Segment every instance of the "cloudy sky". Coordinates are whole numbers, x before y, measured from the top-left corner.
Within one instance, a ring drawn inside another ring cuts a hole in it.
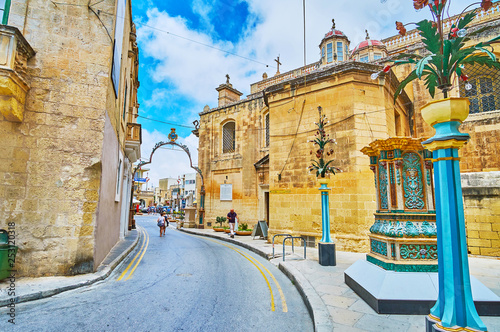
[[[234,87],[247,95],[251,83],[261,80],[265,71],[271,76],[276,72],[275,59],[279,54],[281,63],[281,73],[304,65],[303,0],[185,0],[175,1],[153,0],[132,0],[133,19],[136,24],[140,54],[139,122],[143,129],[142,158],[148,159],[153,146],[157,141],[166,141],[171,128],[176,128],[181,143],[188,145],[193,157],[193,163],[197,164],[198,139],[190,132],[194,128],[192,124],[205,105],[217,107],[217,96],[215,88],[226,80],[225,75],[229,74]],[[431,17],[428,8],[415,12],[412,0],[306,0],[306,64],[319,60],[318,44],[331,27],[331,20],[335,19],[336,27],[347,35],[351,42],[351,50],[364,39],[367,28],[372,39],[382,39],[396,34],[395,21],[414,22]],[[189,167],[189,161],[184,152],[162,149],[155,153],[148,175],[153,185],[158,185],[158,179],[193,172]],[[473,1],[454,0],[449,11],[450,15],[456,14]]]

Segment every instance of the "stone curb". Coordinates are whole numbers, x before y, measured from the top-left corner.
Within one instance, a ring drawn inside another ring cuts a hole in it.
[[[285,262],[279,262],[278,267],[292,282],[298,290],[304,301],[314,324],[314,332],[328,332],[334,329],[329,312],[324,303],[306,278],[295,268]],[[194,235],[209,237],[236,244],[249,250],[263,257],[269,261],[272,256],[248,244],[229,238],[222,237],[215,235],[195,232],[188,229],[181,228],[177,230]]]
[[[138,232],[137,236],[133,243],[109,264],[99,266],[97,272],[83,275],[80,276],[88,276],[88,279],[75,282],[75,283],[63,286],[57,287],[42,291],[38,291],[13,297],[0,298],[0,308],[12,303],[12,298],[15,304],[36,300],[48,297],[70,290],[90,285],[107,278],[118,265],[137,245],[142,235]]]

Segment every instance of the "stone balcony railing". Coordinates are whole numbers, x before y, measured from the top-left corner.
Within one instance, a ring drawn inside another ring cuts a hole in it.
[[[129,159],[132,163],[138,160],[141,156],[140,147],[142,143],[142,132],[141,125],[137,123],[127,123],[127,128],[125,144],[125,151]]]
[[[26,95],[29,89],[29,78],[27,72],[27,61],[36,54],[35,52],[17,28],[5,25],[0,25],[0,111],[7,121],[22,122],[24,114]]]

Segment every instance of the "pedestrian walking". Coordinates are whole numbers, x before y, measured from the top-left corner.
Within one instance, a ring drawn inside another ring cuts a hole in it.
[[[164,213],[163,212],[157,220],[157,225],[159,226],[160,230],[160,237],[164,236],[165,234],[166,224],[167,226],[168,221]]]
[[[230,237],[233,238],[234,238],[235,228],[235,224],[237,219],[237,215],[233,208],[231,209],[229,213],[228,212],[227,217],[230,229]]]

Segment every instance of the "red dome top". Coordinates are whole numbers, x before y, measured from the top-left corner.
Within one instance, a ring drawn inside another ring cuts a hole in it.
[[[329,37],[333,35],[342,37],[346,37],[346,36],[342,31],[334,29],[332,29],[327,33],[325,34],[324,39]]]
[[[381,42],[377,40],[374,40],[368,39],[361,42],[361,43],[356,46],[352,52],[353,54],[362,49],[366,48],[370,46],[376,46],[385,47],[385,45]]]

